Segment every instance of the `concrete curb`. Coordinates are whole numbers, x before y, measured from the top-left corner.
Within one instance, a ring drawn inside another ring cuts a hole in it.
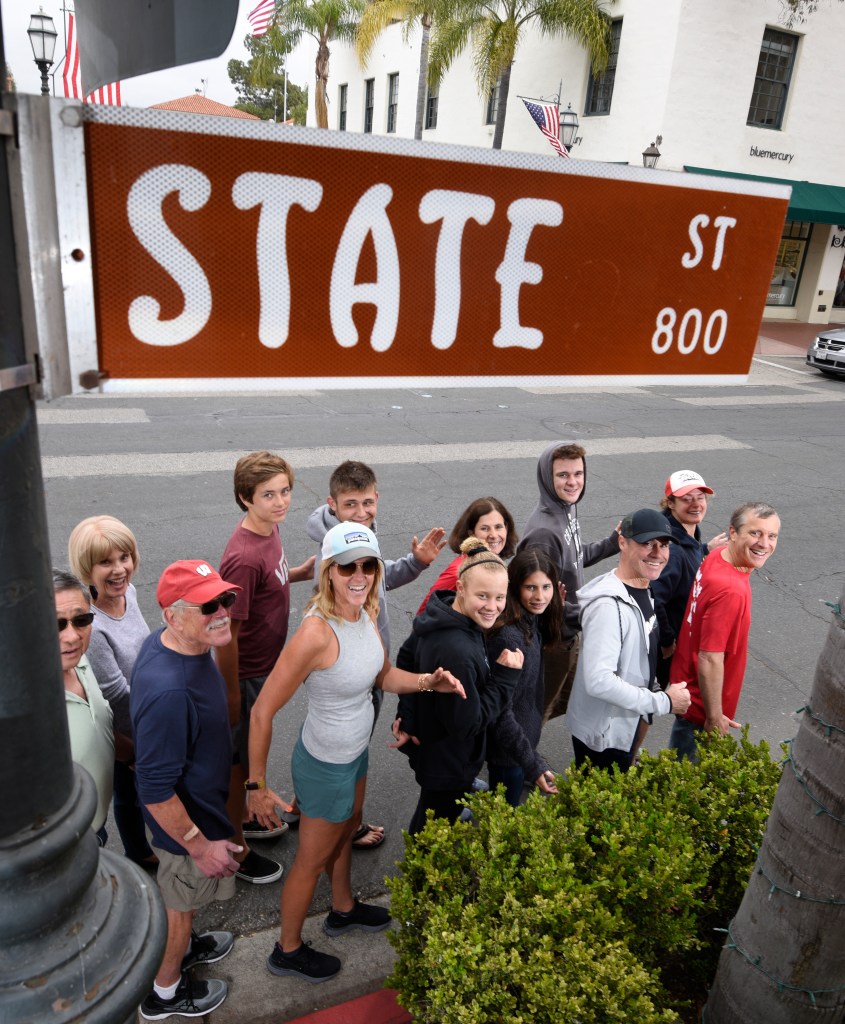
[[[232,953],[220,962],[198,970],[198,976],[220,978],[229,982],[229,997],[213,1015],[214,1024],[283,1024],[314,1012],[335,1006],[381,989],[395,962],[396,955],[387,938],[387,932],[369,933],[358,930],[334,939],[325,935],[321,928],[325,913],[307,919],[303,937],[321,951],[338,956],[343,964],[340,974],[329,982],[312,984],[297,978],[283,978],[272,975],[267,968],[266,961],[278,936],[277,927],[237,937]],[[367,901],[387,907],[390,900],[385,896]]]

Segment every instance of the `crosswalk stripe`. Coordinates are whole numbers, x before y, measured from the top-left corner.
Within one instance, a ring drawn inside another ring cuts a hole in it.
[[[840,402],[845,398],[845,394],[839,394],[832,390],[828,392],[808,391],[803,392],[797,391],[793,394],[785,395],[756,395],[744,393],[741,397],[689,397],[685,398],[670,396],[673,400],[689,405],[709,407],[724,406],[766,406],[808,404]]]
[[[427,464],[457,462],[491,462],[505,460],[535,459],[553,438],[489,443],[450,443],[444,444],[292,448],[278,449],[295,469],[335,466],[347,459],[354,459],[377,465],[398,464]],[[162,476],[231,471],[235,463],[247,451],[206,451],[208,452],[130,453],[109,453],[96,455],[48,456],[41,459],[44,479],[131,476]],[[580,438],[591,456],[650,453],[670,453],[749,449],[749,445],[721,435],[613,438]]]
[[[38,407],[37,412],[37,421],[39,426],[69,425],[87,425],[133,423],[149,423],[150,421],[144,409],[140,408],[108,408],[96,409],[48,408]]]

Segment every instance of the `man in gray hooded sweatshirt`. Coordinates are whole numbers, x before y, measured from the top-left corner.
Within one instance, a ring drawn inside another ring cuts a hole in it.
[[[618,526],[605,540],[582,544],[577,508],[585,493],[587,476],[585,449],[575,442],[557,441],[548,445],[538,460],[537,473],[539,500],[524,528],[518,551],[534,547],[543,549],[555,563],[565,590],[565,620],[562,644],[545,652],[545,676],[544,721],[565,714],[577,664],[580,626],[577,591],[584,585],[583,569],[618,553]]]

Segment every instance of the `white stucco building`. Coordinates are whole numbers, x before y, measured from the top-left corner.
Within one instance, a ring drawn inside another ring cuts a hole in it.
[[[572,158],[642,165],[642,151],[661,136],[659,169],[783,179],[793,185],[793,195],[773,276],[766,316],[823,323],[845,319],[845,66],[845,3],[831,0],[800,25],[784,28],[781,0],[617,0],[608,10],[613,20],[614,51],[606,74],[594,82],[585,52],[568,40],[544,38],[530,28],[523,37],[512,71],[503,148],[543,153],[553,151],[524,108],[520,96],[553,99],[560,88],[560,108],[571,106],[581,121]],[[332,43],[329,88],[329,128],[413,137],[419,62],[419,29],[405,42],[398,23],[382,34],[365,69],[361,68],[350,45]],[[464,53],[446,75],[436,96],[426,96],[425,140],[488,147],[492,144],[495,97],[481,97],[473,77],[470,52]],[[314,124],[312,87],[308,124]]]

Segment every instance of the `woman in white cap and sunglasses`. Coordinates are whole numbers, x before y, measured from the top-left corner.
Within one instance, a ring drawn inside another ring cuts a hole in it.
[[[352,895],[350,838],[360,823],[365,792],[373,705],[370,695],[373,684],[393,693],[436,691],[466,697],[459,681],[442,668],[420,675],[395,668],[389,662],[376,626],[382,561],[376,536],[364,525],[346,521],[330,529],[324,538],[318,585],[307,606],[304,622],[283,650],[251,713],[247,791],[250,814],[269,825],[280,798],[265,786],[265,774],[274,714],[285,706],[302,683],[308,693],[308,711],[292,756],[292,776],[301,815],[298,850],[281,895],[281,934],[267,962],[273,974],[297,976],[314,983],[328,980],[340,971],[340,959],[313,949],[302,940],[301,930],[321,873],[325,870],[332,887],[332,908],[322,926],[332,938],[355,929],[380,932],[391,920],[387,909],[358,902]]]
[[[703,559],[708,552],[727,543],[727,535],[723,531],[706,543],[701,540],[701,525],[707,513],[708,499],[714,492],[700,475],[690,470],[680,470],[671,474],[665,485],[665,494],[660,506],[669,525],[672,542],[669,549],[669,560],[659,577],[652,585],[659,630],[660,653],[657,670],[657,679],[664,689],[668,685],[670,668],[689,595],[696,573]]]

